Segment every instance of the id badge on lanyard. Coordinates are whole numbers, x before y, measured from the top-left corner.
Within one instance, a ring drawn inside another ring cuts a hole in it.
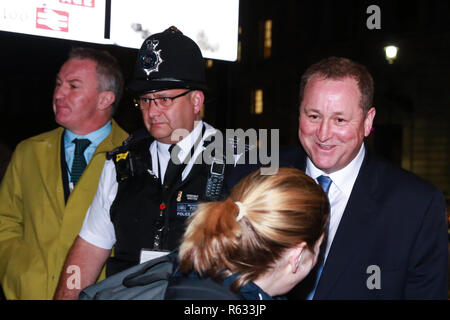
[[[164,256],[170,253],[170,251],[160,251],[143,248],[141,249],[140,258],[140,263],[143,263],[148,261],[159,257]]]

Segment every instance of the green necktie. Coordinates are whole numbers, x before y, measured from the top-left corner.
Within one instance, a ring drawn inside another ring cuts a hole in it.
[[[87,165],[86,160],[84,156],[84,152],[86,149],[91,143],[92,142],[88,139],[75,139],[72,141],[75,145],[75,149],[73,162],[72,167],[70,174],[71,178],[71,182],[73,182],[74,187],[82,175],[82,174]]]

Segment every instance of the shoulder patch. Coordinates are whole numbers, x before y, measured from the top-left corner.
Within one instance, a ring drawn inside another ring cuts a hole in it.
[[[152,141],[151,137],[142,133],[138,134],[133,133],[124,141],[122,146],[116,148],[107,154],[107,158],[114,162],[116,169],[117,183],[139,174],[146,173],[148,168],[146,161],[149,151],[149,145]]]
[[[126,160],[129,154],[129,151],[126,151],[128,152],[116,154],[115,161],[116,162],[120,161],[121,160]]]

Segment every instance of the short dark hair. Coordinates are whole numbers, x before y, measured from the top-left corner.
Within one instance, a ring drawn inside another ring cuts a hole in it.
[[[373,105],[374,85],[373,79],[366,67],[349,59],[341,57],[336,57],[332,56],[324,59],[310,66],[301,77],[300,90],[300,104],[302,102],[305,87],[312,77],[317,76],[326,79],[338,80],[349,77],[354,79],[357,83],[361,94],[361,98],[360,105],[363,111],[364,116]]]
[[[88,47],[73,47],[69,53],[68,59],[89,59],[97,63],[96,72],[97,72],[98,90],[103,91],[112,91],[115,95],[115,100],[112,106],[112,115],[116,111],[123,92],[124,78],[119,64],[116,58],[106,51]]]

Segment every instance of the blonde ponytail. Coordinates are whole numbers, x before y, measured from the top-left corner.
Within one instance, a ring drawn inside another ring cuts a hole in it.
[[[325,194],[315,181],[297,169],[280,168],[277,174],[271,176],[259,174],[259,170],[249,175],[233,188],[231,196],[224,201],[201,204],[189,220],[180,250],[180,271],[186,273],[193,270],[204,276],[220,280],[234,273],[240,274],[230,289],[237,291],[248,282],[256,279],[270,268],[280,257],[283,251],[305,241],[310,250],[323,233],[328,220],[329,203]]]

